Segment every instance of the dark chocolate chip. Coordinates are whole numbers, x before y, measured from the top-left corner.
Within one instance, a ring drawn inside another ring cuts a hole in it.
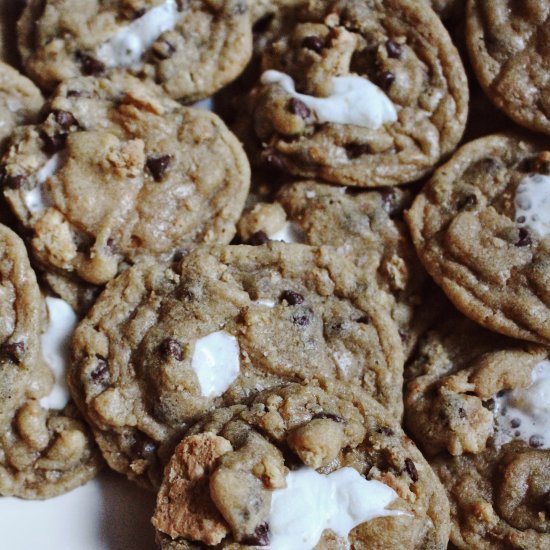
[[[506,390],[501,390],[497,392],[496,396],[499,398],[503,397],[506,393]]]
[[[398,59],[400,58],[402,53],[402,49],[400,45],[392,39],[388,39],[386,42],[386,49],[389,57],[391,58]]]
[[[331,413],[322,412],[316,414],[311,418],[314,419],[328,419],[338,423],[346,423],[344,419],[338,415]]]
[[[93,371],[92,371],[90,375],[93,381],[105,387],[110,381],[110,372],[106,362],[104,360],[100,359],[97,364]]]
[[[488,410],[493,411],[495,407],[495,403],[493,399],[488,399],[490,400],[482,401],[482,406]]]
[[[413,461],[409,458],[405,458],[405,467],[408,474],[409,475],[413,482],[417,482],[419,480],[419,476],[415,465]]]
[[[391,428],[387,427],[381,427],[376,430],[378,434],[379,433],[388,436],[392,436],[394,435],[394,431]]]
[[[169,155],[164,155],[159,157],[149,157],[146,162],[147,167],[156,182],[160,182],[163,178],[167,171],[171,162],[172,157]]]
[[[22,175],[18,175],[14,176],[6,176],[4,179],[4,184],[8,187],[12,189],[20,189],[26,181],[26,177]]]
[[[138,19],[145,15],[145,14],[147,10],[145,8],[142,8],[138,9],[134,12],[133,17],[134,19]]]
[[[255,22],[252,28],[252,33],[258,33],[262,34],[266,32],[271,24],[276,14],[270,13],[261,18]]]
[[[325,40],[318,36],[308,36],[303,39],[301,43],[302,47],[313,51],[317,53],[321,52],[325,45]]]
[[[264,523],[257,526],[253,534],[249,535],[245,535],[240,542],[245,545],[256,546],[269,546],[269,528],[267,523]]]
[[[357,319],[356,322],[362,324],[368,324],[370,323],[370,319],[369,315],[365,314],[364,314]]]
[[[518,247],[522,247],[531,245],[532,243],[531,237],[528,230],[522,227],[523,228],[519,228],[518,239],[515,244]]]
[[[543,446],[544,444],[544,440],[543,436],[539,435],[534,435],[529,438],[529,445],[534,448],[539,448]]]
[[[458,409],[458,416],[461,418],[466,418],[466,412],[464,408],[460,407]]]
[[[64,129],[68,129],[72,126],[76,126],[78,124],[74,116],[70,112],[61,110],[55,113],[56,120],[59,125]]]
[[[167,338],[163,340],[159,346],[159,350],[165,358],[173,358],[178,361],[182,361],[184,358],[184,354],[183,350],[181,346],[177,340],[173,338]]]
[[[311,116],[311,112],[309,108],[301,101],[295,98],[291,98],[288,103],[287,107],[290,113],[296,115],[305,120]]]
[[[345,146],[346,154],[350,159],[355,159],[360,157],[366,154],[370,154],[372,152],[371,148],[368,144],[354,143],[350,143]]]
[[[82,96],[82,92],[77,90],[68,90],[66,95],[68,96],[66,97],[80,97]]]
[[[24,355],[26,347],[24,342],[16,342],[12,343],[8,343],[4,344],[0,347],[0,355],[7,357],[12,361],[18,364],[20,363]]]
[[[292,316],[293,323],[297,326],[304,327],[309,325],[313,312],[308,308],[301,313],[297,313]]]
[[[477,196],[474,194],[469,194],[464,197],[460,198],[458,202],[457,203],[457,209],[459,210],[468,209],[468,210],[477,205],[478,199],[477,201]]]
[[[133,457],[139,459],[150,459],[154,457],[156,450],[156,445],[151,439],[141,432],[137,432],[134,436],[134,441],[132,445],[130,450]]]
[[[526,219],[526,217],[524,216],[519,216],[516,221],[518,223],[525,223]]]
[[[281,293],[280,300],[284,300],[291,306],[302,304],[304,301],[304,297],[300,294],[291,290],[286,290]]]
[[[379,74],[378,79],[380,85],[383,89],[388,90],[391,86],[395,80],[395,76],[393,72],[386,71]]]
[[[105,65],[99,60],[85,53],[80,52],[76,54],[80,62],[81,68],[83,74],[89,76],[95,76],[99,75],[105,71]]]
[[[247,240],[245,244],[251,245],[254,246],[259,246],[267,243],[271,241],[270,240],[266,233],[260,230],[256,232]]]
[[[52,155],[62,150],[65,146],[67,138],[67,133],[58,133],[52,136],[46,133],[42,133],[41,137],[43,144],[43,149],[46,154]]]
[[[521,421],[519,418],[515,418],[510,421],[511,428],[517,428],[521,425]]]

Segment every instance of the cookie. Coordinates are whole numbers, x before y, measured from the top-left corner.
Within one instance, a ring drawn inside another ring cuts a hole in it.
[[[244,213],[238,225],[239,236],[246,242],[260,242],[266,239],[305,243],[314,246],[327,245],[332,247],[336,253],[349,259],[386,293],[407,354],[411,352],[419,335],[427,328],[437,308],[424,308],[427,298],[433,303],[433,293],[424,293],[430,285],[429,278],[418,260],[402,216],[403,211],[412,202],[412,194],[407,190],[396,188],[384,190],[358,191],[311,181],[304,181],[284,185],[277,194],[273,203],[258,203]]]
[[[43,99],[41,94],[37,87],[28,79],[22,75],[15,69],[0,60],[0,152],[4,151],[10,136],[16,126],[24,124],[30,124],[36,122],[40,111],[43,106]]]
[[[79,78],[64,82],[49,103],[47,117],[42,124],[19,128],[14,134],[11,147],[3,158],[4,195],[21,224],[29,232],[29,244],[34,258],[44,271],[87,285],[101,286],[127,266],[146,258],[168,259],[202,242],[228,243],[235,235],[235,224],[244,205],[250,179],[249,165],[241,146],[217,116],[205,111],[181,106],[153,87],[126,75],[109,79]],[[74,304],[78,297],[70,294],[62,296]]]
[[[361,0],[321,2],[311,0],[283,30],[263,51],[261,81],[253,91],[237,128],[251,154],[276,169],[298,176],[363,187],[398,185],[414,181],[429,173],[437,163],[454,149],[463,132],[467,114],[468,88],[461,60],[440,20],[426,4],[407,0],[371,3]]]
[[[222,0],[214,2],[207,0],[119,0],[108,2],[88,2],[81,0],[32,0],[27,3],[18,24],[18,45],[27,73],[42,87],[51,90],[61,81],[81,75],[101,75],[109,72],[119,74],[130,73],[155,80],[173,98],[191,102],[210,95],[235,78],[242,70],[251,56],[251,28],[247,2],[243,0]]]
[[[550,343],[550,280],[548,275],[550,266],[548,205],[550,189],[549,165],[550,155],[543,142],[530,138],[502,134],[482,138],[463,146],[446,165],[439,169],[418,196],[406,216],[417,251],[425,267],[458,309],[481,325],[509,336],[542,343]]]
[[[68,324],[63,311],[54,303],[49,309],[56,317],[47,322],[44,303],[34,273],[31,268],[23,242],[10,229],[0,225],[0,495],[36,499],[48,498],[68,491],[86,482],[96,474],[102,462],[88,429],[78,417],[76,409],[64,399],[63,392],[56,388],[51,392],[55,374],[46,365],[58,367],[61,360],[59,346],[67,344],[63,337]]]
[[[259,394],[249,405],[238,405],[213,412],[192,427],[178,446],[165,471],[153,520],[162,549],[178,550],[214,546],[221,548],[269,546],[273,548],[377,548],[446,549],[449,531],[448,504],[440,484],[421,454],[382,407],[360,390],[330,384],[326,387],[293,384]]]
[[[459,549],[471,549],[546,548],[550,542],[550,530],[546,498],[550,489],[550,408],[548,398],[550,387],[550,371],[549,348],[509,338],[481,328],[449,307],[447,315],[426,335],[408,369],[405,396],[405,417],[408,430],[425,454],[432,457],[431,462],[446,487],[451,504],[452,532],[451,539]]]
[[[364,388],[396,417],[401,417],[403,353],[397,327],[369,283],[352,264],[322,248],[276,243],[261,246],[237,246],[199,247],[179,263],[173,265],[154,263],[136,265],[110,283],[77,329],[73,343],[73,367],[69,378],[73,396],[94,428],[96,438],[110,466],[144,484],[157,484],[161,463],[189,423],[215,407],[242,402],[262,390],[290,381],[305,381],[315,378],[348,380]]]
[[[550,5],[546,2],[531,1],[514,3],[507,0],[497,0],[489,2],[470,0],[467,5],[466,38],[471,61],[478,79],[487,94],[496,106],[517,123],[530,129],[550,134],[550,92],[545,75],[548,70],[548,54],[546,50],[546,35],[549,27]]]

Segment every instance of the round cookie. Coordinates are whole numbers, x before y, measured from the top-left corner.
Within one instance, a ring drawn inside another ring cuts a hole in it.
[[[511,135],[493,135],[472,142],[462,147],[447,164],[439,169],[418,196],[406,216],[417,251],[425,267],[459,310],[483,326],[510,336],[542,343],[550,343],[550,263],[549,242],[550,227],[548,213],[550,186],[549,167],[550,153],[545,151],[543,142]]]
[[[166,550],[205,548],[248,548],[268,545],[273,548],[372,548],[433,550],[446,548],[449,534],[448,503],[438,480],[418,450],[381,406],[359,390],[330,384],[326,387],[292,384],[259,394],[249,406],[241,405],[215,411],[194,425],[179,445],[166,469],[153,520],[161,547]]]
[[[452,540],[459,549],[502,550],[510,548],[547,548],[550,543],[550,525],[548,517],[548,496],[550,489],[550,406],[547,398],[550,388],[550,349],[509,338],[483,329],[450,309],[446,318],[427,334],[407,372],[408,383],[405,394],[405,417],[408,430],[426,454],[433,456],[431,462],[446,488],[451,502]]]
[[[250,58],[252,48],[250,17],[246,1],[242,0],[163,0],[111,0],[107,2],[80,0],[29,0],[18,23],[18,44],[27,73],[43,88],[52,89],[61,81],[81,75],[101,75],[107,72],[135,74],[153,79],[173,98],[193,102],[210,95],[238,76]]]
[[[141,263],[123,273],[108,286],[78,328],[73,339],[73,367],[69,379],[73,397],[90,422],[109,466],[144,484],[159,484],[160,462],[168,457],[188,424],[213,408],[242,402],[260,391],[290,381],[305,381],[315,378],[348,380],[362,387],[397,417],[401,417],[403,353],[397,328],[375,291],[350,262],[322,248],[276,243],[261,246],[236,246],[198,247],[178,264]]]
[[[74,406],[70,404],[59,410],[46,407],[44,400],[52,389],[53,376],[42,358],[40,332],[46,328],[45,307],[34,273],[31,269],[23,242],[9,229],[0,224],[0,495],[27,498],[49,498],[68,491],[85,483],[96,474],[101,464],[100,457],[87,428],[78,417]]]
[[[32,82],[10,66],[0,61],[0,152],[3,152],[12,133],[16,126],[24,124],[28,124],[36,122],[44,101],[40,92]]]
[[[408,355],[412,351],[418,337],[429,325],[437,309],[423,307],[427,297],[424,292],[429,284],[428,277],[417,257],[402,217],[403,210],[411,204],[412,194],[407,190],[396,188],[384,190],[355,191],[312,181],[304,181],[285,185],[278,192],[273,203],[258,203],[244,213],[238,225],[239,237],[246,242],[261,242],[267,238],[289,242],[296,241],[315,246],[329,245],[339,254],[354,262],[381,289],[387,293],[393,317],[397,324]]]
[[[235,224],[244,205],[250,181],[250,169],[242,147],[217,116],[206,111],[184,107],[164,95],[158,88],[144,84],[129,75],[109,79],[79,78],[64,82],[49,103],[47,117],[41,125],[19,128],[14,134],[12,145],[3,158],[4,195],[20,222],[29,233],[29,242],[34,258],[45,272],[52,273],[50,283],[53,289],[66,288],[69,295],[62,296],[72,303],[79,301],[60,277],[68,278],[78,285],[103,285],[125,267],[145,258],[168,259],[202,242],[228,243],[235,235]]]
[[[311,0],[282,31],[263,51],[261,82],[253,91],[237,130],[253,155],[274,168],[304,177],[320,179],[340,184],[370,187],[404,184],[421,178],[454,149],[463,132],[467,116],[468,89],[462,62],[439,18],[424,3],[408,0],[392,0],[384,3],[359,0],[322,2]]]
[[[476,74],[483,88],[494,104],[517,123],[530,129],[550,134],[550,89],[547,82],[546,75],[550,67],[547,35],[549,28],[550,4],[545,1],[529,0],[522,2],[511,2],[507,0],[495,0],[490,2],[469,0],[467,6],[466,29],[466,39],[471,60]]]

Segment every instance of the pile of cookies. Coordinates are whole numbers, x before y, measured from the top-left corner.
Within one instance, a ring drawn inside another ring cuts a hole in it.
[[[93,478],[104,464],[158,494],[152,521],[161,549],[270,547],[274,550],[347,549],[550,549],[550,170],[549,1],[374,0],[28,0],[2,30],[4,61],[0,67],[0,495],[44,499],[72,490]]]

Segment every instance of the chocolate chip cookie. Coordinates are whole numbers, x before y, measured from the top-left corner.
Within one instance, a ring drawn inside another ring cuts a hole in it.
[[[202,110],[183,107],[166,96],[156,86],[144,84],[133,77],[118,75],[110,79],[78,78],[64,82],[49,103],[47,117],[42,124],[17,129],[2,162],[4,195],[20,222],[29,233],[29,244],[35,260],[49,276],[51,286],[57,291],[66,289],[62,296],[73,303],[78,289],[103,285],[124,268],[144,258],[168,259],[202,242],[227,243],[234,237],[236,222],[244,205],[250,178],[248,162],[240,144],[216,115]]]
[[[459,310],[483,326],[510,336],[547,344],[550,340],[550,268],[549,236],[550,152],[546,151],[544,142],[531,138],[500,134],[479,139],[462,147],[447,164],[438,170],[419,195],[406,215],[417,251],[426,268]]]
[[[79,420],[73,405],[67,404],[61,411],[49,407],[53,376],[42,355],[45,350],[41,345],[40,334],[46,327],[45,307],[34,273],[31,268],[23,242],[9,229],[0,224],[0,495],[27,498],[48,498],[68,491],[86,482],[96,474],[102,462],[87,427]]]
[[[404,184],[421,178],[454,149],[463,132],[467,114],[468,88],[461,60],[439,18],[425,3],[407,0],[392,0],[384,3],[359,0],[322,2],[311,0],[263,51],[260,83],[253,91],[237,128],[253,157],[259,157],[272,168],[303,177],[316,178],[340,184],[370,187]]]
[[[93,427],[98,442],[110,466],[145,484],[158,484],[161,464],[189,423],[213,408],[241,402],[262,390],[290,381],[305,381],[316,378],[346,380],[364,388],[397,418],[401,416],[403,352],[396,326],[371,284],[350,262],[326,249],[294,244],[273,243],[256,247],[240,245],[197,248],[178,264],[141,263],[128,270],[111,282],[77,329],[73,343],[73,368],[69,379],[73,395]]]
[[[413,348],[419,334],[425,330],[436,311],[436,307],[425,307],[427,298],[432,301],[433,295],[425,292],[431,284],[428,277],[417,257],[402,217],[403,210],[410,205],[412,198],[410,191],[400,188],[393,188],[382,191],[377,190],[359,191],[312,181],[303,181],[282,186],[273,203],[258,203],[244,213],[238,225],[239,235],[243,241],[259,244],[269,239],[302,242],[314,246],[329,245],[339,254],[353,261],[383,291],[387,293],[392,310],[392,315],[397,324],[408,355]]]
[[[408,383],[405,391],[406,422],[408,429],[427,455],[437,455],[432,462],[447,490],[451,502],[452,532],[451,539],[459,549],[546,548],[550,542],[550,526],[548,521],[546,500],[550,489],[550,371],[549,348],[512,339],[481,328],[450,308],[446,318],[427,334],[407,372]]]
[[[483,1],[469,0],[467,7],[466,35],[471,61],[481,85],[494,104],[517,123],[531,129],[550,134],[550,89],[546,76],[550,67],[547,35],[550,31],[550,4],[545,1],[528,0],[521,2],[506,0]]]
[[[19,125],[35,123],[43,104],[43,99],[41,94],[37,87],[28,79],[22,75],[15,69],[0,60],[0,152],[4,151],[8,140],[15,127]]]
[[[43,88],[52,89],[61,81],[81,75],[102,75],[109,72],[134,74],[154,80],[173,98],[191,102],[210,95],[238,76],[250,58],[252,46],[250,16],[246,0],[115,0],[108,2],[88,2],[81,0],[29,0],[18,24],[18,45],[27,73]]]
[[[213,412],[192,427],[178,446],[166,469],[153,520],[162,549],[176,550],[210,547],[221,548],[269,546],[273,548],[369,548],[446,549],[449,534],[448,504],[440,483],[418,450],[381,406],[360,390],[329,384],[325,386],[293,384],[259,394],[249,405],[238,405]]]

